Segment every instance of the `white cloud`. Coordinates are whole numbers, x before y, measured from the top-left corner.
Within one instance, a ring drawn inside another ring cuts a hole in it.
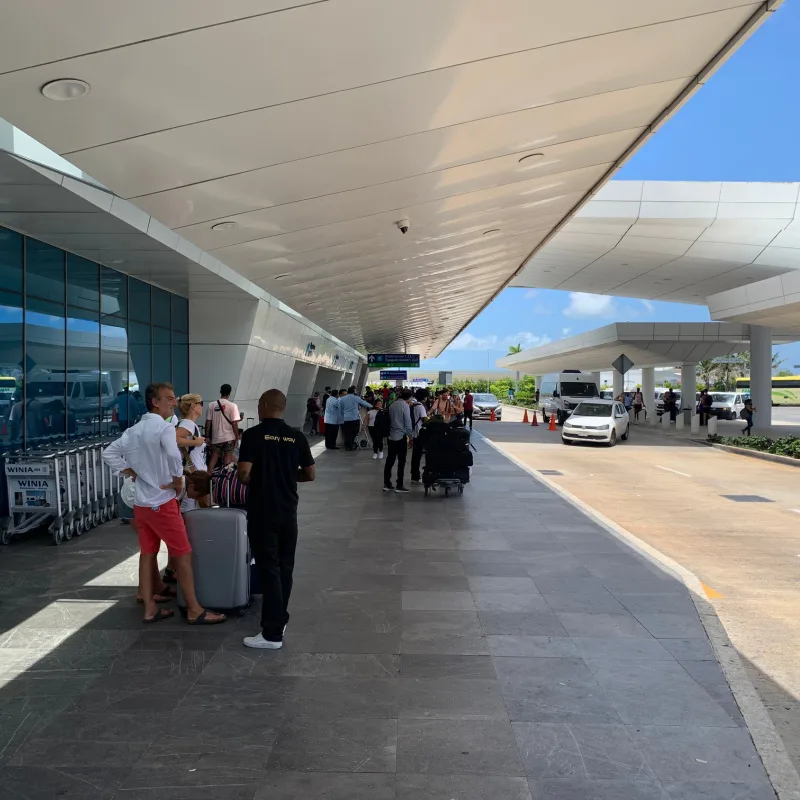
[[[449,346],[449,349],[460,350],[487,350],[498,346],[498,337],[494,335],[483,337],[477,337],[469,333],[465,332],[456,337]]]
[[[575,318],[596,317],[612,317],[617,315],[616,297],[579,292],[570,292],[570,305],[562,312],[566,316]]]
[[[520,344],[525,349],[543,345],[548,343],[552,340],[546,335],[538,335],[528,331],[522,331],[502,338],[493,334],[481,337],[475,336],[469,333],[463,333],[454,339],[447,349],[460,350],[488,350],[492,349],[505,350],[510,346]]]
[[[552,309],[544,304],[539,303],[534,306],[533,311],[533,315],[540,316],[549,315],[552,313]]]
[[[564,327],[563,329],[562,327],[562,336],[566,337],[570,332],[571,330],[572,329],[568,327]]]
[[[644,299],[640,301],[648,313],[652,313],[655,311],[655,307],[653,303],[648,300]]]
[[[538,294],[538,290],[532,289],[529,290],[524,293],[524,299],[531,299],[537,296]]]

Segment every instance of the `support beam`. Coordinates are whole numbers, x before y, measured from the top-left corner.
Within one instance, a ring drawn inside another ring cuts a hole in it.
[[[757,410],[755,417],[756,428],[768,428],[771,424],[772,382],[772,329],[767,327],[750,325],[750,395]]]
[[[614,399],[624,392],[624,378],[623,374],[614,369],[612,371],[612,377],[613,395]]]
[[[694,409],[696,404],[695,397],[696,393],[697,373],[697,364],[693,362],[686,362],[681,365],[681,410],[686,409]]]
[[[655,395],[655,367],[642,367],[642,380],[641,387],[648,420],[654,420],[656,415],[654,394]]]

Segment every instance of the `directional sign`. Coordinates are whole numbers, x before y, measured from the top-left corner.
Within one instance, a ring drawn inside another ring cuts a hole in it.
[[[625,375],[635,364],[626,356],[622,353],[612,364],[612,365],[616,371],[623,375]]]
[[[380,380],[407,380],[407,370],[380,370]]]
[[[420,364],[420,358],[419,354],[409,354],[405,353],[395,354],[387,353],[389,354],[368,354],[368,366],[372,369],[399,368],[419,368]]]
[[[715,364],[743,364],[745,363],[741,358],[734,356],[730,357],[717,357],[711,360]]]

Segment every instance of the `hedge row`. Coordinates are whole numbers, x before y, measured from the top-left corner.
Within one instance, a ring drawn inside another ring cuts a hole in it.
[[[774,439],[762,436],[742,436],[734,437],[714,435],[709,435],[708,440],[712,443],[754,450],[767,453],[800,459],[800,437],[790,436]]]

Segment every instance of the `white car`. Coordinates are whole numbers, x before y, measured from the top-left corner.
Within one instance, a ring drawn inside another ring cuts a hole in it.
[[[627,440],[630,432],[630,422],[628,413],[621,402],[599,398],[579,403],[562,427],[562,443],[568,445],[577,442],[602,442],[611,447],[615,445],[618,439]]]
[[[736,420],[740,418],[740,413],[744,406],[745,395],[741,393],[727,393],[711,392],[712,400],[711,413],[720,419],[731,420]]]

